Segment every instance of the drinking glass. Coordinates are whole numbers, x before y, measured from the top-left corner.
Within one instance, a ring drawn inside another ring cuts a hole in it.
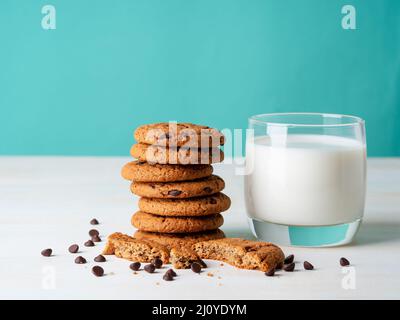
[[[249,127],[251,133],[246,140],[246,158],[245,195],[247,213],[251,230],[257,238],[285,245],[314,247],[343,245],[352,241],[361,223],[364,211],[366,184],[366,142],[364,121],[356,116],[316,113],[276,113],[256,115],[249,118]]]

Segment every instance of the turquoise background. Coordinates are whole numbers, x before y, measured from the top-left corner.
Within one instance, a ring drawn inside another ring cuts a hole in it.
[[[133,141],[132,130],[142,123],[173,120],[197,122],[221,128],[245,128],[250,114],[283,111],[306,111],[354,114],[366,118],[369,156],[400,156],[400,1],[396,0],[192,0],[66,0],[62,1],[0,0],[0,155],[44,154],[89,155],[127,155]],[[55,5],[57,10],[57,29],[46,31],[41,28],[41,7],[46,4]],[[346,4],[355,5],[357,12],[357,30],[343,30],[341,26],[341,7]]]

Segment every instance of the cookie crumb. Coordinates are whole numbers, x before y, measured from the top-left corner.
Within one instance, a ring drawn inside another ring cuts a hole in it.
[[[219,265],[222,267],[225,265],[222,263]]]
[[[158,282],[156,282],[156,285],[160,285],[160,283]]]
[[[222,279],[222,277],[220,276],[218,276],[218,279]]]
[[[208,271],[207,276],[212,277],[214,276],[214,274],[210,272],[209,273]]]

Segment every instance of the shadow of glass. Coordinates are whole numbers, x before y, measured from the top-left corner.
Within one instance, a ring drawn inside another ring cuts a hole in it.
[[[389,242],[400,239],[400,223],[378,222],[363,222],[356,236],[355,240],[351,245],[359,246],[362,245],[367,245],[381,243]]]
[[[378,222],[363,222],[358,232],[354,241],[346,246],[358,246],[376,244],[380,243],[391,242],[395,240],[400,240],[400,223]],[[224,230],[226,237],[235,238],[242,238],[252,240],[256,240],[250,230],[245,228],[237,229]]]

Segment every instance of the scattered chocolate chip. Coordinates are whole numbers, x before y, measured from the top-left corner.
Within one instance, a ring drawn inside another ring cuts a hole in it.
[[[68,251],[71,253],[77,253],[79,249],[79,246],[76,244],[74,244],[72,245],[68,248]]]
[[[93,247],[94,246],[94,242],[91,240],[89,240],[85,242],[84,245],[84,246],[89,247]]]
[[[266,272],[265,273],[266,276],[270,277],[274,276],[275,272],[275,268],[272,268],[270,269]]]
[[[92,237],[96,235],[98,236],[99,235],[99,231],[95,229],[92,229],[89,231],[89,235]]]
[[[208,187],[204,187],[203,190],[205,193],[211,193],[212,192],[212,188]]]
[[[81,256],[79,256],[75,258],[75,263],[78,264],[85,264],[87,262],[86,259]]]
[[[92,269],[92,273],[97,277],[100,277],[104,275],[104,269],[102,267],[98,266],[94,266]]]
[[[305,270],[313,270],[314,268],[314,266],[310,263],[308,261],[304,261],[303,265]]]
[[[284,261],[284,264],[291,264],[294,260],[294,255],[292,254],[288,256],[287,256]]]
[[[99,223],[97,219],[93,218],[90,222],[91,225],[98,225]]]
[[[217,204],[217,200],[213,198],[210,199],[210,204]]]
[[[131,270],[136,271],[138,271],[140,269],[141,263],[139,262],[135,262],[131,264],[129,265],[131,266],[129,266]]]
[[[201,266],[203,268],[207,268],[207,264],[202,260],[199,260],[198,262]]]
[[[95,236],[92,236],[91,240],[94,242],[101,242],[101,238],[97,235],[93,235]]]
[[[169,271],[168,269],[166,273],[168,273],[172,275],[174,277],[178,276],[177,275],[176,273],[173,269],[169,269]]]
[[[99,255],[95,257],[94,260],[96,262],[105,262],[106,260],[106,259],[103,255]]]
[[[195,262],[191,264],[191,270],[196,273],[200,273],[202,268],[200,264],[196,262]]]
[[[144,270],[149,273],[153,273],[155,271],[156,267],[152,264],[149,264],[144,266]]]
[[[349,260],[343,257],[341,258],[340,259],[340,265],[342,266],[346,266],[350,265],[350,264]]]
[[[49,249],[45,249],[41,251],[41,255],[45,257],[50,257],[52,253],[52,249],[48,248]]]
[[[169,192],[168,190],[168,195],[173,196],[178,196],[183,192],[179,190],[170,190]]]
[[[283,270],[285,271],[290,272],[294,271],[295,267],[295,263],[288,263],[290,264],[286,264],[283,266]]]
[[[150,262],[158,269],[162,267],[163,263],[163,261],[161,259],[157,258],[154,259]]]
[[[168,281],[172,281],[173,279],[173,277],[171,273],[166,272],[163,276],[163,280]]]

